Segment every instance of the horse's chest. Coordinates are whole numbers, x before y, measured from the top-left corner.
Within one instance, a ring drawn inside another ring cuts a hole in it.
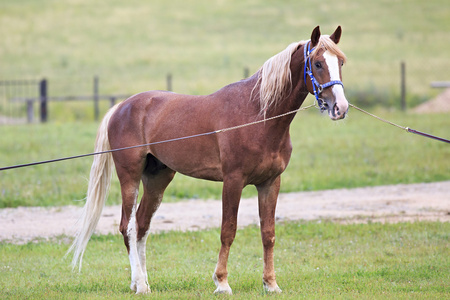
[[[280,175],[286,168],[289,162],[291,154],[291,147],[289,146],[284,148],[279,151],[267,152],[261,156],[259,160],[254,162],[253,171],[249,177],[249,182],[254,183],[262,182],[266,180]]]
[[[266,158],[264,163],[263,161],[262,166],[262,168],[271,171],[278,173],[282,173],[286,168],[289,162],[290,156],[290,152],[288,155],[285,153],[279,152],[277,153],[272,153],[272,155],[271,156]]]

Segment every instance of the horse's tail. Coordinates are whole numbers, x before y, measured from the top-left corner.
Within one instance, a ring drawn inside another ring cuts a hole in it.
[[[98,223],[109,191],[111,178],[113,167],[113,161],[111,153],[95,155],[91,168],[86,200],[82,215],[79,221],[80,226],[73,243],[67,254],[73,251],[72,267],[75,268],[78,263],[81,271],[82,258],[88,242],[94,231]],[[95,152],[100,152],[110,150],[110,147],[107,130],[109,121],[111,117],[116,110],[119,104],[109,110],[103,119],[97,133],[95,145]]]

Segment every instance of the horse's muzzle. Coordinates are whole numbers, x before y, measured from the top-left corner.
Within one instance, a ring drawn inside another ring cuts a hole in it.
[[[331,120],[338,120],[343,119],[346,117],[348,110],[348,102],[346,101],[343,103],[335,103],[332,105],[327,105],[328,114]]]

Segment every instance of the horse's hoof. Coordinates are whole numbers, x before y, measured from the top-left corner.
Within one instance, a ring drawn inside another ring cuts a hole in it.
[[[135,282],[132,282],[130,286],[131,290],[135,292],[137,294],[146,294],[151,293],[151,290],[147,283],[143,284],[140,285]]]
[[[217,287],[215,291],[214,290],[214,294],[223,294],[232,295],[232,291],[230,287],[225,288]]]
[[[213,275],[213,280],[217,288],[216,289],[214,292],[214,294],[225,294],[232,295],[232,290],[228,283],[227,282],[223,283],[220,283],[215,273]]]
[[[135,292],[137,291],[137,286],[135,282],[133,281],[130,285],[130,289]]]
[[[266,282],[263,279],[263,283],[264,291],[268,293],[281,293],[282,291],[276,283],[275,284],[271,286]]]
[[[138,288],[136,292],[136,294],[147,294],[151,293],[151,290],[149,286],[145,285],[146,286],[140,287]]]

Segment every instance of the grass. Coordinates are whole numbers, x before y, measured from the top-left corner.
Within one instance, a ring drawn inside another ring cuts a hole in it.
[[[450,223],[428,222],[389,224],[365,224],[343,225],[326,222],[301,222],[277,224],[277,241],[275,255],[275,264],[278,283],[284,292],[276,299],[308,299],[315,298],[326,299],[373,298],[418,299],[445,299],[450,293],[449,281],[450,259],[449,242]],[[80,274],[71,272],[68,260],[61,259],[69,246],[60,241],[31,243],[23,245],[0,244],[0,283],[3,299],[46,298],[70,299],[74,298],[95,299],[105,298],[116,299],[135,299],[129,287],[129,264],[121,235],[94,236],[89,243],[84,261],[84,268]],[[150,282],[153,293],[145,298],[171,299],[218,298],[212,295],[214,287],[211,277],[216,262],[219,246],[218,229],[190,233],[170,232],[150,236],[147,253]],[[261,281],[262,271],[262,249],[258,228],[254,226],[239,230],[230,255],[229,268],[229,281],[236,299],[264,298]]]
[[[340,122],[332,122],[324,115],[322,116],[315,111],[299,112],[292,125],[291,132],[294,149],[290,164],[282,177],[282,192],[315,190],[371,186],[402,183],[414,183],[450,180],[449,147],[444,143],[410,134],[366,116],[357,111],[351,110],[348,119]],[[86,189],[92,158],[82,158],[74,160],[0,172],[0,207],[35,206],[46,206],[76,204],[82,204]],[[5,166],[92,152],[98,124],[94,123],[74,123],[70,122],[31,126],[0,126],[0,135],[2,139],[0,146],[0,165]],[[165,201],[172,201],[186,198],[221,199],[221,184],[190,178],[178,174],[165,193]],[[447,130],[450,126],[450,120],[446,114],[426,115],[408,114],[378,110],[377,114],[394,122],[443,137],[449,138]],[[120,193],[118,179],[114,176],[108,204],[120,203]],[[244,190],[244,197],[254,196],[257,192],[252,186]]]
[[[344,29],[341,47],[349,59],[343,71],[346,93],[353,104],[364,98],[366,106],[381,103],[398,108],[400,61],[406,61],[407,99],[409,107],[440,92],[429,88],[430,81],[447,80],[450,63],[448,58],[450,10],[446,0],[353,1],[349,0],[313,2],[303,1],[181,1],[95,1],[0,1],[0,79],[49,79],[49,95],[92,94],[92,77],[99,75],[101,94],[132,94],[146,90],[166,89],[165,74],[173,73],[173,91],[189,94],[207,94],[241,78],[245,67],[254,72],[271,56],[281,51],[291,42],[308,38],[313,28],[320,24],[324,33],[331,33],[338,24]],[[279,299],[318,298],[390,298],[443,299],[449,296],[449,223],[377,224],[345,225],[309,222],[284,224],[277,227],[276,266],[278,281],[284,292]],[[332,123],[312,113],[301,113],[292,126],[294,150],[290,165],[283,177],[282,192],[388,184],[450,180],[449,150],[447,145],[405,133],[352,111],[346,122]],[[0,286],[2,299],[40,298],[135,299],[129,289],[129,266],[121,236],[95,236],[89,245],[82,274],[72,273],[66,261],[61,260],[68,247],[63,241],[32,243],[20,246],[0,243]],[[152,294],[147,298],[212,298],[213,284],[210,278],[215,265],[219,246],[218,229],[191,233],[170,232],[151,236],[148,252]],[[50,124],[31,126],[0,126],[0,166],[91,152],[98,124],[86,120],[93,120],[92,105],[83,103],[51,103],[49,109]],[[82,159],[0,173],[0,207],[77,204],[84,196],[91,159]],[[230,283],[237,299],[262,298],[261,277],[262,268],[260,240],[256,226],[239,231],[230,259]],[[448,138],[449,118],[446,114],[418,115],[379,110],[374,112],[397,123]],[[183,198],[220,198],[220,184],[195,180],[178,175],[167,192],[165,202]],[[8,92],[3,89],[0,93],[0,114],[24,116],[24,104],[7,104]],[[114,177],[109,203],[119,203],[118,181]],[[244,196],[254,195],[254,189],[245,189]]]
[[[94,2],[86,0],[66,1],[43,0],[38,2],[23,0],[19,1],[1,1],[0,6],[0,36],[2,37],[0,79],[38,79],[45,77],[49,79],[49,95],[92,94],[92,77],[97,74],[100,78],[100,94],[132,94],[147,90],[166,88],[165,75],[172,72],[174,80],[174,91],[189,94],[203,94],[210,93],[229,83],[241,79],[245,66],[253,73],[270,57],[284,49],[289,43],[309,38],[313,27],[321,25],[323,33],[329,34],[339,25],[343,26],[342,48],[349,58],[343,73],[346,90],[350,92],[373,90],[386,91],[397,99],[400,92],[400,61],[406,61],[408,97],[424,99],[439,92],[429,88],[430,81],[446,80],[450,63],[448,59],[450,9],[445,0],[429,1],[415,0],[383,1],[323,1],[319,4],[308,1],[202,1],[187,2],[182,0],[142,2],[135,0],[125,2],[117,0]],[[66,120],[71,109],[50,114],[50,120]]]
[[[450,67],[448,57],[450,10],[445,1],[349,1],[312,3],[308,4],[301,1],[194,1],[154,1],[144,4],[139,1],[86,1],[0,1],[0,35],[2,39],[0,50],[0,79],[49,78],[49,96],[92,94],[92,79],[95,74],[100,77],[100,94],[132,94],[146,90],[166,88],[165,78],[167,73],[173,73],[175,92],[191,94],[207,94],[242,78],[244,66],[254,73],[271,56],[281,51],[291,42],[309,38],[312,29],[320,23],[323,33],[331,33],[339,23],[343,28],[341,47],[350,59],[342,72],[350,102],[374,106],[379,103],[390,108],[398,106],[400,60],[407,63],[407,99],[411,106],[438,92],[429,89],[429,81],[446,79]],[[303,113],[295,119],[292,129],[294,151],[291,163],[283,178],[282,192],[292,191],[443,180],[449,180],[448,147],[440,143],[409,135],[352,111],[349,121],[335,124],[317,117],[315,113]],[[51,102],[49,106],[49,124],[32,126],[0,126],[0,166],[92,152],[97,125],[93,121],[93,103],[74,102],[59,103]],[[0,173],[0,207],[73,204],[84,197],[90,162],[88,158],[79,160]],[[166,201],[183,198],[220,198],[220,184],[190,179],[178,175],[166,194]],[[449,117],[444,114],[430,116],[381,111],[381,115],[404,125],[448,138]],[[8,90],[0,87],[0,114],[25,116],[24,103],[11,105],[8,101]],[[118,182],[114,180],[109,203],[119,203]],[[244,191],[245,198],[256,193],[253,188]],[[108,103],[102,100],[101,112],[105,113]]]

